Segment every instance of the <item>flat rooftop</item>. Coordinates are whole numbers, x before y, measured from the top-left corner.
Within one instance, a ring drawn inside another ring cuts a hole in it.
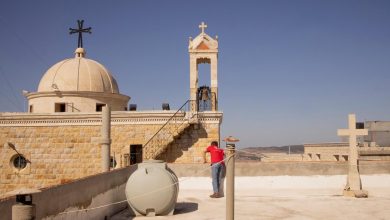
[[[352,198],[342,196],[342,190],[346,182],[346,175],[318,176],[272,176],[236,177],[235,186],[235,219],[240,219],[244,220],[253,219],[351,219],[357,220],[360,219],[387,219],[390,215],[390,174],[377,175],[361,175],[363,189],[368,190],[369,194],[369,198]],[[131,217],[129,211],[125,210],[117,214],[110,219],[115,220],[133,219],[137,220],[142,219],[148,220],[161,219],[177,220],[225,219],[225,206],[226,202],[225,198],[212,199],[208,196],[211,194],[211,178],[205,177],[183,177],[179,179],[180,181],[180,188],[179,195],[174,215],[170,216],[142,217]]]

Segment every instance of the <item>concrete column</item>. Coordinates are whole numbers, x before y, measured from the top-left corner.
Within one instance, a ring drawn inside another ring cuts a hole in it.
[[[210,65],[211,83],[211,87],[218,87],[218,68],[217,70],[218,63],[217,54],[212,54],[214,55],[210,55]]]
[[[218,88],[216,87],[211,87],[211,110],[214,111],[218,111]]]
[[[217,111],[218,109],[218,67],[218,59],[217,54],[213,54],[213,56],[211,56],[210,63],[211,82],[212,102],[212,111]]]
[[[198,80],[198,68],[197,59],[195,55],[190,54],[190,100],[196,100],[197,98]],[[190,110],[193,111],[197,111],[197,103],[196,101],[192,101]]]
[[[235,151],[235,145],[233,144],[228,144],[227,147],[227,153],[226,155],[228,159],[227,158],[226,171],[227,171],[226,176],[226,181],[227,179],[226,186],[226,220],[233,220],[234,218],[234,187],[235,179],[234,181],[235,171],[235,155],[234,157]]]
[[[101,146],[102,166],[102,172],[106,172],[110,170],[110,150],[111,138],[110,140],[111,134],[111,114],[110,107],[107,105],[102,108],[102,122],[101,135],[102,137],[101,142]]]

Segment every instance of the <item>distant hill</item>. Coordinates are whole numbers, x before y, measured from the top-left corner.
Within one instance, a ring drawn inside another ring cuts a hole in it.
[[[238,161],[250,161],[255,160],[253,161],[258,161],[261,159],[258,157],[262,157],[266,156],[264,154],[284,153],[287,154],[289,153],[289,146],[284,146],[278,147],[273,146],[269,147],[252,147],[240,149],[237,149],[237,157],[236,157]],[[293,154],[303,154],[304,152],[304,146],[302,145],[291,145],[290,148],[290,153]]]

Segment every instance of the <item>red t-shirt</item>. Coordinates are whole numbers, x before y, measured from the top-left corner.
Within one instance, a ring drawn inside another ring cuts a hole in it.
[[[217,163],[224,160],[224,151],[221,149],[215,146],[211,145],[212,146],[207,147],[206,152],[210,152],[211,159],[211,163]]]

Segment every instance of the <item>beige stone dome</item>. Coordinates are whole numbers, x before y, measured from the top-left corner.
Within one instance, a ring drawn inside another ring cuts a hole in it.
[[[112,111],[125,111],[130,97],[119,93],[118,85],[116,81],[108,70],[101,64],[93,60],[85,58],[85,52],[83,48],[77,48],[75,54],[75,58],[66,59],[57,63],[47,70],[40,81],[37,92],[30,92],[25,95],[28,100],[30,113],[46,113],[69,112],[96,112],[102,110],[102,106],[106,105],[110,106]]]
[[[83,48],[77,48],[75,52],[75,58],[66,59],[57,63],[47,70],[47,71],[43,76],[39,84],[37,92],[49,92],[56,91],[65,92],[69,91],[86,92],[98,92],[119,94],[118,84],[110,72],[101,64],[93,60],[85,58],[85,52]]]

